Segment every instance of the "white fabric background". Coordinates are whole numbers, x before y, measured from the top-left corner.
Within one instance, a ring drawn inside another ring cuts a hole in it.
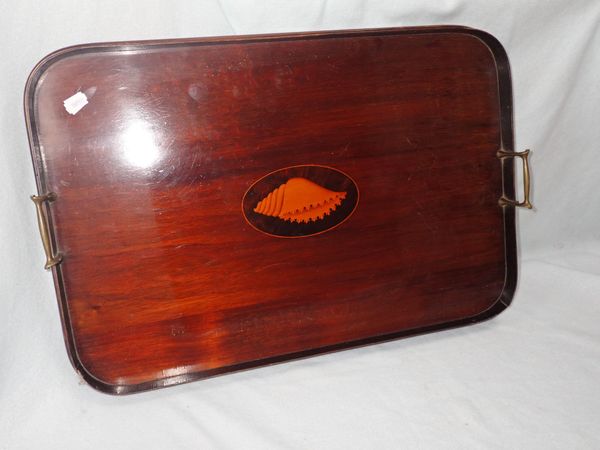
[[[449,0],[224,1],[0,0],[0,449],[251,448],[524,448],[600,448],[600,148],[600,3],[596,0],[505,0],[471,1]],[[42,270],[43,254],[29,194],[36,192],[22,112],[22,94],[27,75],[39,59],[55,49],[84,42],[412,25],[459,24],[488,30],[504,44],[512,64],[517,149],[532,148],[535,211],[519,211],[520,283],[513,305],[496,319],[479,325],[244,372],[134,396],[110,397],[81,384],[66,357],[51,276]]]

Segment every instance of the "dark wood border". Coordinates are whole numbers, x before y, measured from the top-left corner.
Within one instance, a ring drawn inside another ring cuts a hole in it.
[[[308,32],[284,34],[214,37],[194,39],[182,39],[104,43],[79,45],[62,49],[48,55],[37,64],[28,78],[24,95],[25,117],[38,194],[46,193],[44,168],[37,137],[34,96],[37,83],[50,65],[66,57],[89,52],[138,52],[161,47],[199,45],[224,45],[231,43],[280,41],[306,39],[325,39],[347,37],[358,35],[366,36],[400,34],[455,33],[473,35],[488,47],[495,60],[497,71],[501,125],[501,142],[503,150],[514,152],[512,87],[508,57],[500,42],[493,36],[483,31],[460,26],[433,26],[421,27]],[[472,317],[425,327],[348,342],[249,362],[211,370],[181,375],[133,385],[112,385],[96,378],[83,366],[77,353],[67,305],[67,298],[60,265],[54,266],[52,270],[61,318],[64,338],[70,361],[75,369],[90,386],[104,393],[121,395],[175,385],[218,375],[349,348],[362,346],[394,339],[472,324],[494,317],[508,307],[513,298],[517,283],[517,258],[515,212],[514,207],[504,207],[505,265],[506,269],[504,288],[495,303],[488,309]],[[506,159],[502,165],[504,194],[509,198],[515,198],[513,159]],[[49,224],[54,249],[56,248],[51,214]]]

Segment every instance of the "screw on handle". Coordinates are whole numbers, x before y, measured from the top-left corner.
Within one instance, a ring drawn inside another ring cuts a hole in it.
[[[524,198],[522,202],[508,198],[503,194],[498,203],[502,206],[524,207],[530,209],[533,207],[530,201],[530,174],[528,158],[530,150],[528,149],[522,152],[511,152],[500,150],[497,153],[497,157],[502,160],[509,158],[513,158],[517,157],[522,159],[523,165],[523,174],[524,194]]]
[[[56,200],[56,194],[53,192],[42,195],[33,195],[30,197],[36,206],[38,225],[46,257],[46,262],[44,268],[48,270],[62,261],[62,255],[58,252],[55,256],[52,251],[52,246],[50,236],[48,219],[44,205],[44,203]]]

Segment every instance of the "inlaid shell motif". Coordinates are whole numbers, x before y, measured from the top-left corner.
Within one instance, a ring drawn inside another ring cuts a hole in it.
[[[273,190],[256,205],[254,212],[267,216],[276,217],[285,221],[303,223],[320,220],[334,211],[346,197],[346,192],[336,192],[325,188],[305,178],[295,177]]]

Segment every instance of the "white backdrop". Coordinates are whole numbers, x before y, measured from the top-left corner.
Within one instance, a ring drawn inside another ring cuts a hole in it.
[[[251,448],[544,448],[600,448],[600,36],[600,3],[596,0],[377,0],[279,0],[176,1],[0,0],[0,449]],[[499,38],[509,54],[513,74],[517,149],[533,148],[534,211],[519,211],[520,283],[513,305],[496,319],[479,325],[263,368],[130,397],[110,397],[81,384],[67,360],[50,273],[42,271],[43,257],[33,206],[27,196],[36,191],[22,112],[22,92],[29,72],[41,57],[60,47],[87,42],[353,28],[425,25],[429,24],[458,24],[484,29]]]

